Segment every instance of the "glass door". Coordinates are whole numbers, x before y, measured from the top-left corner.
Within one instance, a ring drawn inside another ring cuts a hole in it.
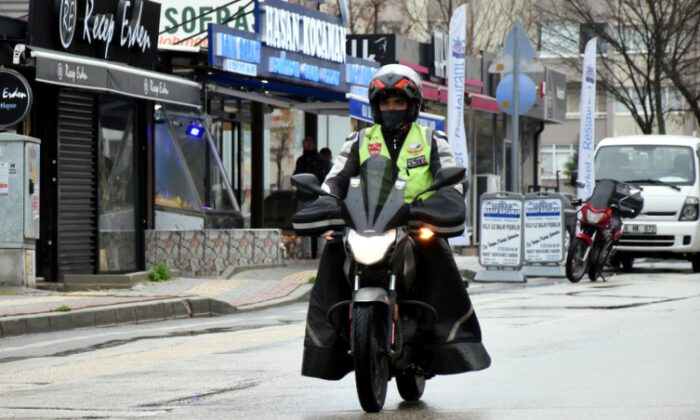
[[[119,272],[134,271],[138,269],[137,251],[136,206],[139,174],[134,153],[135,131],[135,110],[136,104],[134,100],[104,95],[100,97],[99,107],[98,154],[98,169],[99,173],[98,196],[99,217],[98,221],[99,231],[99,272]]]

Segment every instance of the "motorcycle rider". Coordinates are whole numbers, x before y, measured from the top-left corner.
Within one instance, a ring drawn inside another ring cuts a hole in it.
[[[394,164],[395,175],[406,180],[405,202],[411,203],[417,193],[429,186],[438,170],[443,167],[456,166],[445,133],[427,129],[415,123],[420,111],[422,99],[422,83],[417,74],[405,65],[391,64],[382,67],[374,74],[369,86],[369,96],[374,126],[349,134],[321,188],[341,198],[345,197],[351,177],[357,176],[363,162],[373,156],[380,155],[391,159]],[[448,374],[485,369],[490,365],[490,357],[482,344],[480,327],[446,238],[437,236],[428,242],[416,242],[417,279],[410,295],[436,308],[438,320],[422,344],[417,368],[428,377],[434,374]],[[341,241],[328,242],[323,253],[309,303],[302,369],[302,375],[331,380],[339,380],[354,368],[347,343],[326,319],[328,310],[334,303],[351,298],[352,292],[343,272],[346,255]],[[421,200],[409,208],[409,220],[426,224],[445,236],[457,236],[463,231],[466,212],[464,200],[465,185],[457,184],[421,196]],[[295,228],[300,218],[317,220],[313,226],[325,230],[336,225],[341,218],[336,198],[323,196],[295,216]]]

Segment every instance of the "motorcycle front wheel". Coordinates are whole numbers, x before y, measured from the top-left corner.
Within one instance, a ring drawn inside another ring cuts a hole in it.
[[[421,398],[425,388],[426,381],[424,376],[416,374],[410,371],[401,371],[396,377],[397,388],[402,399],[406,401],[417,401]]]
[[[568,250],[565,269],[567,278],[574,283],[579,282],[587,270],[587,259],[584,257],[589,247],[587,242],[581,238],[575,237],[571,243]]]
[[[356,305],[353,309],[352,317],[353,341],[353,349],[356,387],[359,400],[362,407],[366,412],[379,412],[383,407],[387,392],[389,373],[389,359],[385,349],[386,341],[386,316],[380,305]]]

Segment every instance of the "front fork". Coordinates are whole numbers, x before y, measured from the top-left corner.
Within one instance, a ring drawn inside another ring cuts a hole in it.
[[[396,333],[398,322],[398,311],[396,285],[396,275],[392,273],[390,276],[387,297],[388,295],[388,302],[384,302],[387,306],[386,328],[387,333],[385,346],[385,350],[388,355],[400,352],[402,347],[401,335]],[[353,330],[352,325],[352,316],[353,306],[358,302],[353,302],[349,307],[351,324],[349,341],[352,347],[353,340],[352,339]],[[354,290],[356,294],[360,289],[360,278],[358,273],[354,278]],[[354,350],[351,347],[351,352]]]
[[[582,229],[582,232],[576,235],[576,237],[584,240],[587,242],[588,246],[583,256],[583,261],[587,262],[591,251],[595,242],[596,237],[598,233],[598,229],[593,229],[587,227]],[[588,233],[592,230],[592,233]]]

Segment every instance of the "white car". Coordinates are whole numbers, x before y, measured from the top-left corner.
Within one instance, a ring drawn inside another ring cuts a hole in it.
[[[692,262],[693,272],[700,272],[700,222],[699,218],[700,184],[698,173],[698,158],[700,151],[700,138],[670,135],[636,135],[603,139],[597,146],[595,153],[595,179],[609,178],[641,186],[644,205],[641,214],[632,220],[624,220],[622,236],[617,246],[617,258],[625,268],[631,269],[635,257],[674,258],[687,259]]]

